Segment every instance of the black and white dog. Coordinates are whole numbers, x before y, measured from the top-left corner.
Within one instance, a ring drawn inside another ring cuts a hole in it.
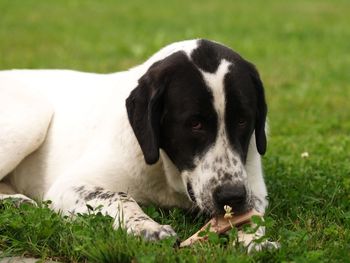
[[[200,210],[211,215],[223,213],[223,205],[230,205],[237,214],[253,208],[263,213],[267,205],[266,192],[260,157],[266,150],[265,122],[267,110],[262,83],[254,66],[229,48],[207,40],[191,40],[172,44],[162,49],[143,64],[124,72],[109,74],[95,74],[64,70],[13,70],[0,72],[0,199],[11,197],[51,200],[53,209],[60,210],[66,214],[83,213],[87,211],[87,204],[93,207],[103,205],[102,212],[115,218],[115,228],[123,227],[130,233],[152,240],[161,239],[176,234],[170,226],[160,225],[144,214],[138,204],[154,204],[164,207],[181,207],[187,209],[197,206]]]

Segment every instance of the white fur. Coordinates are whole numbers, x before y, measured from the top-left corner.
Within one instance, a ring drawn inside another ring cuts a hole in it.
[[[224,124],[225,111],[226,99],[224,95],[225,94],[224,89],[224,78],[226,74],[227,74],[229,70],[229,66],[233,64],[225,60],[222,60],[218,68],[215,73],[209,73],[201,70],[201,72],[206,83],[209,88],[214,99],[214,108],[216,111],[218,115],[219,121],[219,126],[220,124],[219,130],[223,128]]]

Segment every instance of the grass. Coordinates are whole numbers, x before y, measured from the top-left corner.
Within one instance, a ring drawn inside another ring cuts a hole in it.
[[[17,68],[70,68],[89,71],[108,72],[125,69],[141,62],[165,44],[178,40],[201,37],[217,40],[230,46],[257,65],[264,81],[268,100],[271,132],[268,152],[264,159],[265,170],[270,202],[267,217],[275,223],[267,229],[270,239],[279,240],[282,246],[280,250],[272,252],[265,251],[248,256],[243,248],[221,245],[227,241],[214,240],[209,244],[188,249],[178,250],[171,248],[173,240],[156,243],[145,243],[136,238],[127,237],[122,231],[111,231],[111,218],[95,215],[82,215],[71,221],[51,212],[45,205],[35,208],[24,205],[18,209],[6,201],[0,208],[0,250],[4,251],[3,255],[22,255],[56,259],[67,262],[280,262],[350,262],[350,135],[350,73],[350,31],[348,14],[350,9],[350,2],[346,0],[327,1],[323,0],[296,1],[260,0],[242,1],[183,1],[96,1],[68,1],[0,0],[0,69]],[[145,210],[159,222],[171,224],[182,239],[197,230],[206,218],[195,218],[178,209],[164,211],[149,207]],[[310,154],[309,158],[301,159],[301,153],[306,151]]]

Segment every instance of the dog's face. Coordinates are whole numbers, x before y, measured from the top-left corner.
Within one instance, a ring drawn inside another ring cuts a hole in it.
[[[245,168],[249,145],[254,134],[258,152],[263,155],[266,149],[265,123],[267,111],[262,84],[258,74],[253,65],[241,58],[238,54],[223,46],[206,40],[199,40],[191,51],[177,51],[154,63],[139,81],[139,85],[130,95],[126,102],[129,119],[142,150],[147,164],[153,164],[159,160],[159,148],[163,151],[179,171],[180,177],[169,181],[180,181],[186,190],[189,197],[202,210],[211,214],[222,213],[224,205],[230,205],[236,213],[242,212],[252,207],[252,198]]]

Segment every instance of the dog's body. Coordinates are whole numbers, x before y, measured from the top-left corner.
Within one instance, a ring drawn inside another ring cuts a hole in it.
[[[31,198],[55,200],[61,193],[64,188],[58,187],[59,191],[50,195],[49,191],[53,184],[62,180],[63,185],[75,184],[97,186],[117,192],[126,192],[140,203],[153,203],[171,206],[189,205],[190,201],[186,198],[181,198],[166,182],[161,161],[153,166],[147,165],[144,161],[143,155],[129,123],[125,106],[125,101],[132,89],[137,83],[137,79],[132,81],[132,72],[103,75],[62,70],[39,70],[33,71],[21,70],[2,72],[1,84],[5,83],[0,89],[11,95],[2,97],[2,117],[8,118],[8,110],[16,111],[22,122],[11,127],[12,123],[3,123],[4,130],[1,159],[2,163],[7,159],[13,160],[12,152],[16,155],[25,145],[29,148],[23,155],[33,151],[40,146],[40,148],[22,161],[9,175],[7,179],[17,191]],[[26,99],[33,95],[33,91],[39,90],[41,97],[34,95],[36,99],[18,109],[17,100],[30,90]],[[69,202],[65,198],[65,202],[54,202],[54,206],[65,211],[71,209]],[[13,136],[19,138],[15,145],[10,141],[5,149],[8,140]],[[2,165],[7,173],[13,169],[12,165],[8,168]],[[25,82],[25,91],[18,86]],[[10,83],[9,90],[5,90],[6,83]],[[22,137],[17,137],[19,132]]]
[[[18,197],[51,200],[53,209],[69,213],[87,212],[86,204],[93,206],[103,205],[102,212],[115,217],[115,227],[123,226],[131,233],[151,239],[157,239],[175,234],[169,226],[161,226],[144,214],[137,204],[154,204],[164,207],[181,207],[187,209],[197,205],[202,211],[212,214],[221,213],[225,204],[231,205],[237,213],[253,208],[263,213],[267,204],[260,155],[265,152],[266,143],[265,132],[266,108],[262,84],[254,67],[228,48],[206,40],[192,40],[177,43],[167,46],[141,65],[124,72],[109,74],[96,74],[62,70],[20,70],[4,71],[0,73],[0,197],[5,198],[14,195]]]

